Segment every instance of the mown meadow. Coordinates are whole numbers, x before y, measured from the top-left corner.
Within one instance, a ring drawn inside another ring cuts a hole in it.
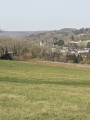
[[[90,68],[80,68],[61,67],[49,66],[25,62],[11,61],[6,61],[0,60],[0,120],[90,120]]]

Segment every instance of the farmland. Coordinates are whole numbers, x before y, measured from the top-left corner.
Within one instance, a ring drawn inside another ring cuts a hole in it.
[[[76,68],[66,67],[58,67],[53,66],[36,64],[27,62],[10,61],[6,61],[0,60],[0,120],[90,120],[90,67],[86,68],[74,67]]]

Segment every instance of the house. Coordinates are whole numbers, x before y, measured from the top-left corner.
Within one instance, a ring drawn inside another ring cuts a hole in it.
[[[90,48],[85,48],[85,50],[90,50]]]
[[[72,51],[71,49],[70,54],[75,54],[76,53],[73,49]]]
[[[79,50],[78,53],[79,54],[84,58],[86,57],[88,52],[90,51],[88,50]]]
[[[68,47],[64,47],[61,49],[61,53],[67,53],[68,51]]]
[[[84,52],[84,54],[89,52],[89,50],[80,50],[79,49],[78,54],[83,54]]]
[[[54,47],[53,46],[51,50],[53,54],[54,53],[56,52],[56,48]]]
[[[13,52],[9,51],[7,52],[9,55],[13,55]],[[4,52],[5,55],[7,53],[5,52]]]
[[[0,59],[8,60],[12,60],[12,58],[13,52],[9,52],[2,54],[0,57]]]
[[[77,43],[75,44],[82,42],[81,40],[77,41],[70,41],[70,43]]]

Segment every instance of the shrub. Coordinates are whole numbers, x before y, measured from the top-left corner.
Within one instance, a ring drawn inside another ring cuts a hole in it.
[[[86,63],[86,64],[90,64],[90,60],[89,59]]]

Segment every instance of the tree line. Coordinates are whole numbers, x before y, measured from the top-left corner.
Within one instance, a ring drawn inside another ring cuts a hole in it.
[[[37,44],[34,43],[36,42],[32,42],[24,40],[15,40],[17,39],[13,40],[15,39],[12,40],[9,38],[6,39],[6,37],[4,41],[4,39],[0,39],[0,59],[4,59],[17,60],[28,60],[36,58],[40,58],[40,59],[52,61],[63,62],[79,63],[88,63],[89,65],[90,61],[90,50],[86,57],[84,61],[81,55],[76,56],[75,54],[71,54],[63,55],[59,50],[57,51],[52,52],[51,48],[49,47],[51,46],[47,46],[41,47]],[[56,44],[59,44],[60,46],[64,44],[62,41],[63,40],[58,40]],[[89,42],[87,46],[89,47],[90,43]]]

